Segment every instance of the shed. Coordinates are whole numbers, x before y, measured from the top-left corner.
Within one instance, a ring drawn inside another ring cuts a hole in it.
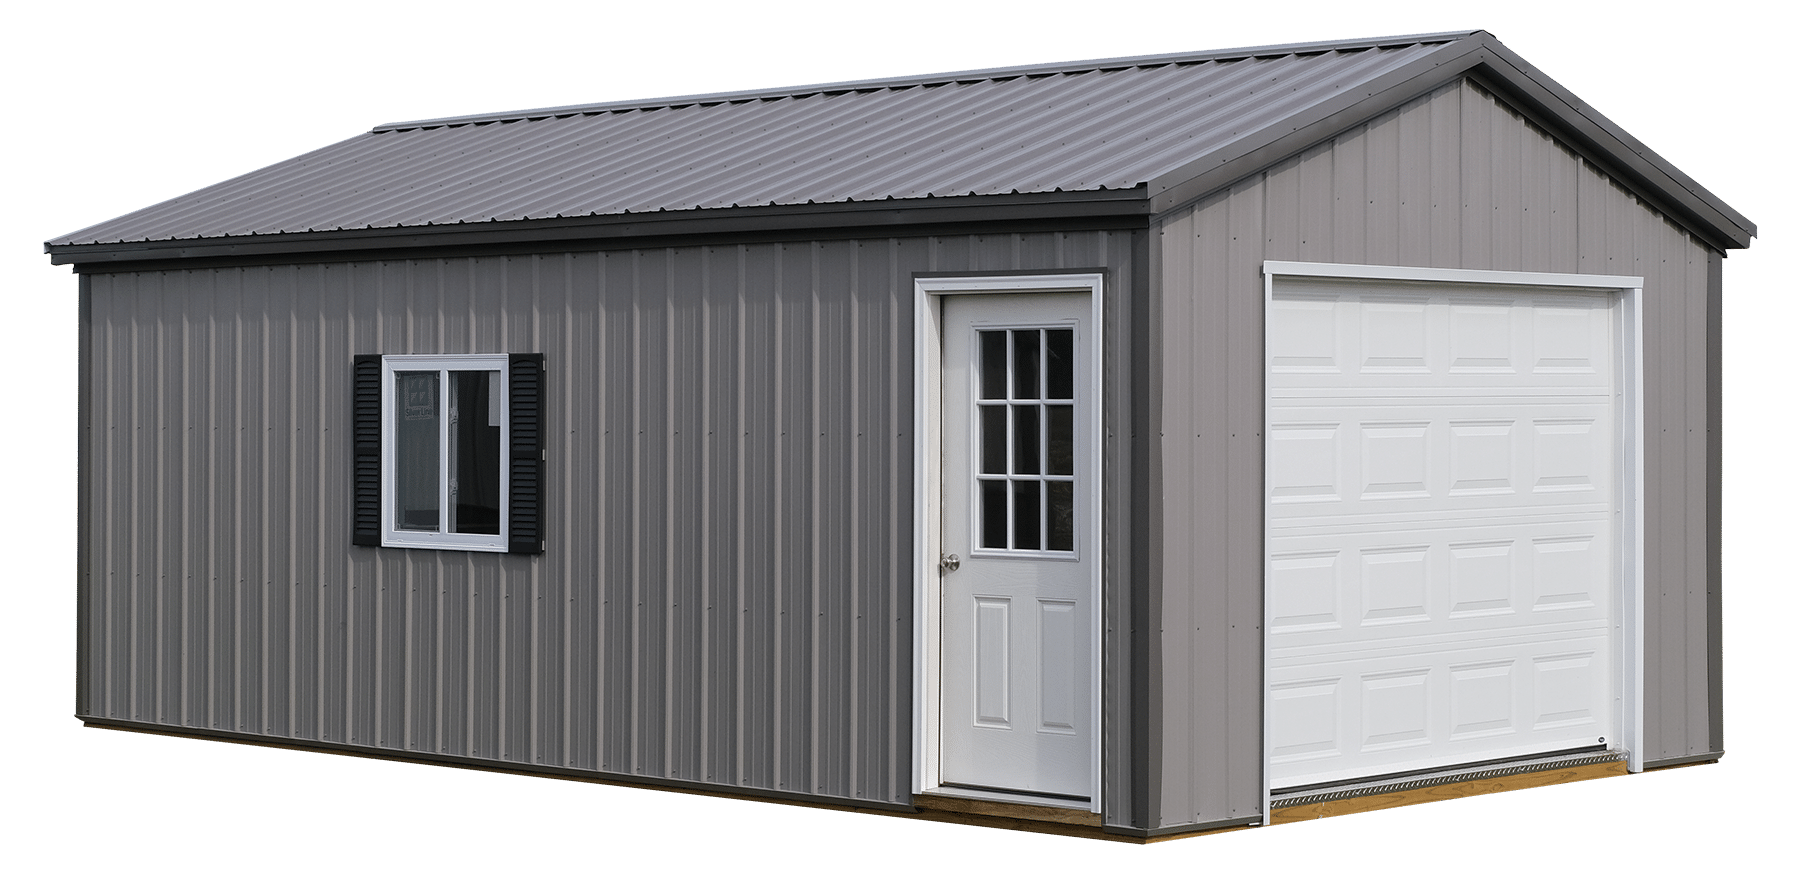
[[[46,243],[81,281],[77,715],[84,723],[1140,839],[1314,816],[1341,802],[1555,771],[1581,778],[1720,758],[1720,273],[1726,250],[1748,246],[1754,225],[1483,31],[1080,62],[397,123]]]

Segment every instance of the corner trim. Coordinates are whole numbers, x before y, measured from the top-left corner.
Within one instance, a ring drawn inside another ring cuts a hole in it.
[[[77,384],[77,493],[75,539],[76,545],[75,584],[77,595],[76,605],[75,674],[75,705],[77,714],[92,710],[91,668],[90,661],[93,649],[91,639],[93,582],[90,576],[92,535],[93,447],[91,442],[94,409],[93,386],[93,277],[83,274],[78,277]]]
[[[1707,261],[1706,322],[1706,489],[1705,500],[1707,661],[1709,666],[1707,684],[1709,725],[1708,736],[1710,749],[1724,749],[1723,704],[1723,574],[1722,563],[1723,361],[1723,254],[1710,253]]]

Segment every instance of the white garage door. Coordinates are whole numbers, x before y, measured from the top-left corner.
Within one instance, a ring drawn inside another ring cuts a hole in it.
[[[1267,555],[1270,786],[1278,789],[1616,742],[1617,450],[1616,296],[1543,288],[1276,278],[1268,326]]]

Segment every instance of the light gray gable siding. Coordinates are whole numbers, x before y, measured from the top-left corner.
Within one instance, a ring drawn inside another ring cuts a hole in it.
[[[729,244],[483,257],[311,263],[84,275],[82,481],[77,715],[99,720],[410,755],[879,805],[907,804],[911,777],[912,274],[1103,267],[1108,270],[1109,395],[1109,538],[1126,541],[1131,304],[1143,299],[1143,229]],[[351,358],[357,353],[543,351],[547,361],[547,554],[531,557],[350,546]],[[1129,596],[1115,594],[1108,617],[1106,745],[1124,751],[1130,739]],[[1131,757],[1108,755],[1107,813],[1132,826]],[[1130,561],[1111,558],[1107,583],[1130,589]]]
[[[1261,803],[1262,479],[1264,315],[1261,264],[1265,259],[1633,275],[1645,277],[1647,548],[1646,759],[1651,762],[1720,751],[1717,707],[1717,404],[1716,272],[1720,256],[1478,85],[1460,80],[1153,223],[1150,247],[1159,296],[1151,305],[1161,388],[1151,394],[1161,433],[1156,469],[1161,477],[1160,601],[1153,656],[1165,672],[1152,726],[1161,749],[1153,768],[1155,826],[1207,823],[1258,814]]]

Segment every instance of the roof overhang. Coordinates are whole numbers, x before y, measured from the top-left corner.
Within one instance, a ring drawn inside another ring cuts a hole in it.
[[[955,228],[1003,229],[1147,227],[1150,213],[1144,187],[1134,189],[885,200],[881,201],[682,210],[571,218],[467,223],[119,243],[45,245],[53,264],[73,264],[76,272],[122,270],[119,264],[245,264],[255,260],[294,261],[425,253],[446,250],[490,253],[567,249],[625,241],[718,242],[805,237],[811,234],[841,237]]]
[[[1152,214],[1163,214],[1194,202],[1268,166],[1461,77],[1471,77],[1514,104],[1534,122],[1567,141],[1607,173],[1627,183],[1656,209],[1682,222],[1694,234],[1718,250],[1748,247],[1757,230],[1754,224],[1583,101],[1484,32],[1477,32],[1346,93],[1236,140],[1148,183],[1148,199]]]

